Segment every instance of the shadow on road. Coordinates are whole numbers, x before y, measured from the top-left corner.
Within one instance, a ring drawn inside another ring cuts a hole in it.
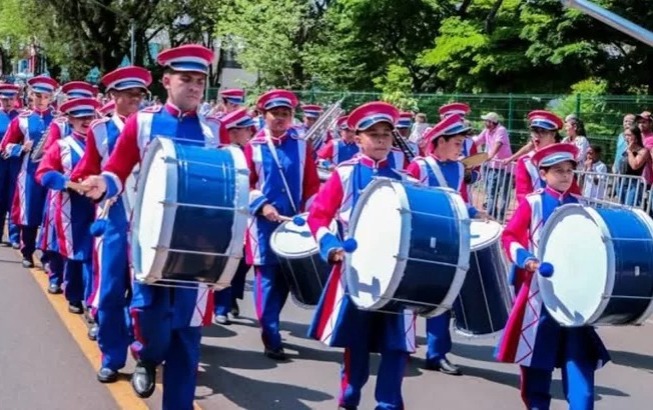
[[[611,358],[614,363],[620,365],[645,370],[653,371],[653,356],[650,356],[632,352],[620,351],[610,351]]]

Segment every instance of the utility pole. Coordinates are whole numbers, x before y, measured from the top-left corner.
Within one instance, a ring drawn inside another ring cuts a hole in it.
[[[130,48],[130,55],[131,65],[135,65],[135,59],[134,61],[135,55],[135,23],[133,19],[131,21],[130,33],[131,31]]]

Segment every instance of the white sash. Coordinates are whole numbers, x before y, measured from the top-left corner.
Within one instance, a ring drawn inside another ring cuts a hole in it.
[[[84,155],[84,150],[80,144],[71,136],[68,136],[64,138],[66,142],[71,148],[73,150],[78,154],[80,158]]]
[[[430,167],[434,173],[436,179],[441,187],[452,188],[449,187],[445,177],[444,176],[439,165],[435,159],[431,156],[424,159],[424,160]],[[458,177],[459,185],[461,180],[460,169],[459,165]],[[459,190],[459,187],[455,187],[454,190]]]
[[[277,155],[276,148],[274,145],[269,129],[265,128],[264,130],[266,142],[268,147],[275,162],[277,166],[284,185],[286,190],[287,195],[293,209],[294,215],[298,214],[298,209],[293,200],[291,194],[284,172]]]

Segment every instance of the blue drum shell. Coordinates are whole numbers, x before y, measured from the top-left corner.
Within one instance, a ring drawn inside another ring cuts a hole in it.
[[[317,253],[313,255],[301,258],[291,258],[279,257],[281,271],[288,284],[291,295],[297,304],[303,307],[312,307],[317,306],[331,271],[331,266],[322,260]]]
[[[210,253],[225,254],[230,244],[235,214],[236,171],[233,159],[228,151],[189,145],[176,144],[178,177],[177,186],[177,198],[168,198],[175,203],[220,207],[226,209],[212,209],[178,205],[174,222],[170,248],[181,251],[169,251],[161,276],[164,279],[195,281],[213,283],[217,282],[230,257],[217,255],[202,255],[182,252],[187,250]]]
[[[413,184],[404,184],[411,214],[411,227],[408,259],[401,282],[392,299],[382,310],[399,311],[408,308],[421,315],[429,315],[444,301],[457,276],[461,247],[461,230],[468,233],[464,238],[469,238],[469,222],[467,214],[460,215],[450,195],[458,195],[453,191],[440,189]],[[462,269],[466,267],[469,259],[464,259]]]
[[[646,224],[636,213],[615,209],[601,208],[596,210],[603,219],[611,235],[615,258],[615,277],[614,286],[610,300],[597,324],[608,324],[615,325],[632,323],[645,313],[653,296],[653,240],[650,228]],[[618,296],[627,296],[622,299]]]

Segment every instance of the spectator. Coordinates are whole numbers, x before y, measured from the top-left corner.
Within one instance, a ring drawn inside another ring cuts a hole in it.
[[[567,116],[565,119],[565,131],[567,135],[561,142],[575,144],[579,151],[579,156],[576,158],[579,170],[583,168],[583,162],[585,161],[590,145],[585,135],[586,134],[583,122],[573,114]]]
[[[644,171],[645,167],[649,162],[650,154],[643,144],[641,127],[633,126],[625,131],[625,137],[627,144],[627,148],[623,155],[624,159],[620,174],[641,177]],[[619,189],[619,197],[622,204],[630,206],[637,206],[640,204],[644,189],[644,184],[641,178],[622,178]]]
[[[588,149],[583,166],[583,170],[587,173],[585,176],[583,188],[583,196],[590,198],[602,200],[605,198],[606,186],[606,177],[600,174],[607,174],[608,170],[606,165],[601,160],[602,148],[597,145],[593,145]]]
[[[623,118],[623,128],[624,132],[620,133],[617,138],[616,149],[614,153],[614,161],[612,167],[612,172],[618,175],[621,168],[621,163],[623,159],[623,155],[628,147],[624,135],[625,130],[629,129],[635,123],[636,117],[634,114],[626,114]]]
[[[415,117],[415,121],[412,127],[409,140],[414,143],[419,145],[422,136],[426,128],[428,127],[426,114],[422,113],[418,113]]]

